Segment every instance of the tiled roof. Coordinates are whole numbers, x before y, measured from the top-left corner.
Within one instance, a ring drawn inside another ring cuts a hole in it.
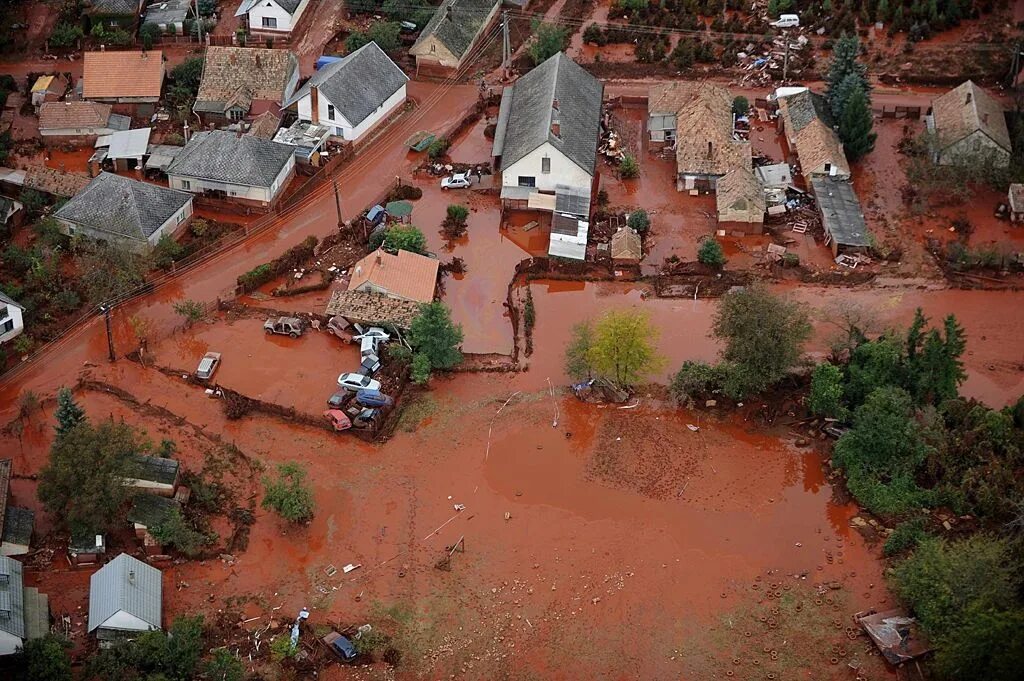
[[[87,14],[135,15],[138,11],[140,6],[139,0],[88,0],[84,3]]]
[[[360,260],[353,268],[348,289],[352,292],[367,283],[386,292],[392,296],[406,300],[428,303],[433,301],[439,266],[438,260],[400,249],[397,254],[391,254],[381,248]]]
[[[969,80],[959,86],[935,99],[932,106],[935,127],[942,149],[947,147],[976,131],[981,131],[1004,149],[1011,152],[1012,146],[1002,105],[985,91]]]
[[[164,76],[163,53],[157,49],[146,52],[118,51],[86,52],[84,56],[83,71],[83,95],[84,99],[134,98],[156,98],[160,96]]]
[[[287,102],[286,106],[297,101],[308,94],[315,85],[321,95],[327,98],[352,126],[356,126],[376,110],[410,80],[375,42],[370,42],[339,61],[328,64],[315,73]]]
[[[325,311],[327,316],[339,315],[352,322],[364,324],[392,324],[402,329],[409,329],[412,322],[419,313],[421,303],[413,301],[395,299],[379,293],[345,290],[337,290],[333,292]]]
[[[495,134],[494,153],[501,156],[502,170],[507,168],[547,142],[589,174],[594,173],[600,130],[603,84],[561,52],[550,58],[516,81],[513,86],[504,88],[502,99],[502,113],[499,117]],[[553,131],[557,122],[558,132]]]
[[[614,259],[631,260],[640,260],[642,257],[642,244],[641,239],[636,231],[626,226],[622,226],[612,236],[610,248],[611,257]]]
[[[294,149],[289,146],[252,136],[240,135],[226,131],[209,131],[195,134],[167,169],[167,174],[205,179],[254,187],[271,187],[274,180],[292,157]]]
[[[145,241],[192,199],[190,194],[104,172],[92,180],[86,188],[71,199],[54,214],[57,218],[123,238]]]
[[[724,218],[734,221],[757,222],[763,221],[766,203],[762,184],[752,172],[745,168],[738,168],[729,172],[718,180],[716,186],[716,204],[720,219]]]
[[[90,183],[90,178],[85,175],[63,172],[43,166],[28,166],[25,172],[24,187],[59,196],[71,197],[84,189]]]
[[[247,134],[261,139],[272,140],[281,124],[281,118],[269,111],[267,111],[255,117],[252,121],[251,126]]]
[[[733,135],[732,98],[728,90],[709,83],[703,83],[693,92],[693,98],[678,110],[676,121],[676,152],[677,170],[679,174],[702,175],[723,175],[736,168],[751,168],[751,147],[748,141],[734,140]]]
[[[820,119],[814,119],[796,135],[794,142],[802,170],[805,174],[817,171],[827,163],[836,168],[838,174],[849,176],[850,168],[844,152],[842,144],[837,134]]]
[[[126,554],[122,553],[91,576],[90,581],[88,632],[92,631],[103,624],[119,611],[125,611],[154,628],[161,628],[162,592],[162,574],[159,570]]]
[[[200,112],[224,113],[233,101],[247,111],[251,102],[255,100],[282,103],[286,96],[286,88],[293,73],[298,67],[297,59],[291,51],[250,47],[230,47],[210,46],[206,52],[202,78],[194,109]]]
[[[461,59],[482,29],[488,16],[500,0],[444,0],[437,9],[412,48],[413,53],[429,36],[434,36],[456,57]]]
[[[833,122],[825,98],[821,95],[806,90],[779,99],[780,116],[782,117],[786,134],[791,138],[796,135],[814,120],[820,119],[831,129]]]
[[[693,99],[695,90],[700,86],[692,81],[675,81],[667,83],[660,83],[650,87],[648,97],[648,115],[673,115],[688,102]]]
[[[112,107],[108,104],[88,101],[67,101],[65,102],[46,102],[41,105],[39,113],[39,130],[74,128],[101,128],[106,126],[111,114]]]

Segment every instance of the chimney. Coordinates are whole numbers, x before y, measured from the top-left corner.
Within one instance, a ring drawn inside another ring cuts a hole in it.
[[[553,99],[552,108],[556,111],[560,110],[559,109],[559,101],[557,97]]]
[[[709,160],[713,155],[713,143],[710,139],[708,142],[707,149],[707,156]]]
[[[552,120],[550,128],[551,134],[557,137],[560,137],[560,123],[556,120]]]
[[[310,87],[311,107],[311,121],[314,125],[319,123],[319,95],[318,88],[314,85]]]
[[[376,257],[375,261],[377,266],[381,266],[383,265],[382,258],[382,254],[380,250],[378,249],[376,253]]]
[[[135,583],[135,571],[131,569],[128,573],[128,581],[131,585]]]

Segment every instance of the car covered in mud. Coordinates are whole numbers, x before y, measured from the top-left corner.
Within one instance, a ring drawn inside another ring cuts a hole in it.
[[[305,324],[303,320],[297,317],[280,317],[276,319],[268,319],[264,324],[264,330],[269,335],[287,335],[293,338],[301,336],[305,329]]]
[[[356,335],[356,331],[348,321],[342,317],[338,316],[330,317],[327,326],[328,331],[347,344],[352,343]]]
[[[351,662],[359,656],[355,646],[351,640],[345,636],[335,631],[332,631],[321,639],[331,652],[343,662]]]
[[[361,390],[356,393],[355,398],[356,402],[366,407],[379,408],[393,405],[393,399],[389,396],[377,390]]]
[[[341,432],[352,428],[352,423],[348,416],[342,411],[338,409],[328,409],[323,414],[330,424],[333,429],[337,432]]]
[[[381,363],[378,357],[374,354],[367,354],[363,356],[358,373],[368,377],[371,377],[377,373],[381,367]]]
[[[449,177],[442,178],[440,185],[442,190],[468,188],[472,183],[470,172],[465,172],[463,173],[455,173]]]
[[[202,380],[207,380],[211,378],[219,366],[221,359],[221,353],[215,352],[207,352],[201,360],[195,373],[196,378]]]
[[[336,391],[328,398],[327,403],[328,407],[332,409],[339,409],[344,407],[349,402],[352,397],[352,392],[346,389],[340,389]]]
[[[353,372],[343,373],[336,379],[339,387],[355,392],[362,390],[380,390],[381,386],[380,382],[362,374]]]

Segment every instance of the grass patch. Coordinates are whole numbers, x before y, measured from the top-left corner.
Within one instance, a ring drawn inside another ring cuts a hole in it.
[[[412,400],[405,405],[400,416],[397,427],[401,430],[407,432],[413,432],[426,420],[433,417],[438,411],[439,405],[436,399],[432,396],[428,394],[419,394]]]

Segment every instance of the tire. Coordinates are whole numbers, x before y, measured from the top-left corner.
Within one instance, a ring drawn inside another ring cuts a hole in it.
[[[266,327],[265,331],[267,335],[273,335],[274,333],[273,329],[267,328]]]
[[[298,334],[295,332],[293,331],[289,333],[289,336],[294,339],[298,337]]]

